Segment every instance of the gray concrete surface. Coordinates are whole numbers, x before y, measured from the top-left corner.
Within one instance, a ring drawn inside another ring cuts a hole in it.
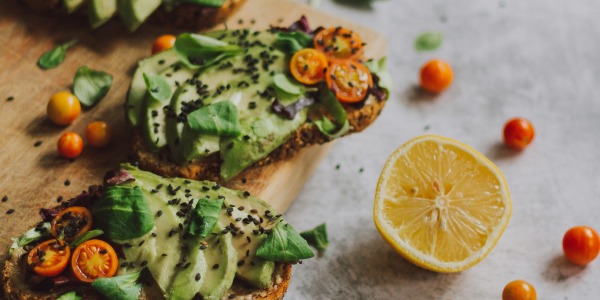
[[[600,299],[600,259],[584,268],[574,266],[563,258],[561,241],[566,230],[575,225],[588,225],[600,230],[600,101],[598,94],[600,75],[600,1],[531,0],[527,1],[420,1],[398,0],[376,1],[371,9],[358,9],[340,5],[330,0],[323,0],[319,8],[323,11],[369,26],[385,34],[390,42],[389,59],[396,89],[379,120],[365,132],[339,141],[286,214],[287,219],[300,231],[327,222],[331,244],[324,257],[305,261],[294,269],[292,282],[286,299],[500,299],[504,285],[515,279],[526,279],[536,287],[539,299]],[[458,139],[471,145],[493,160],[505,174],[513,197],[513,215],[506,232],[489,256],[471,269],[457,274],[438,274],[418,268],[401,258],[380,236],[373,223],[372,210],[374,191],[380,171],[388,155],[408,139],[425,133],[433,133]],[[415,91],[420,67],[427,59],[439,57],[451,62],[456,77],[451,88],[435,98]],[[531,119],[537,130],[536,141],[525,151],[517,154],[501,145],[501,130],[505,121],[516,115]],[[417,53],[413,47],[414,38],[426,30],[443,32],[444,40],[441,48],[433,52]]]

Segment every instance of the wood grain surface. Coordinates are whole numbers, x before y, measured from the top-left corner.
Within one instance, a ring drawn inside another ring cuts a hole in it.
[[[178,34],[178,29],[144,25],[134,34],[128,33],[120,22],[114,20],[92,32],[83,16],[66,16],[34,13],[14,0],[1,0],[0,5],[0,197],[6,196],[8,200],[0,204],[0,260],[4,258],[12,237],[16,237],[39,221],[38,210],[42,207],[56,206],[59,195],[67,199],[75,196],[92,184],[98,184],[107,170],[117,168],[119,163],[128,161],[132,131],[126,124],[123,103],[137,61],[149,55],[153,40],[162,33]],[[366,57],[381,57],[386,51],[386,41],[375,32],[313,10],[306,6],[281,0],[251,0],[228,20],[228,28],[249,27],[266,30],[270,25],[287,26],[305,14],[312,26],[347,26],[359,32],[367,43]],[[293,159],[254,170],[247,183],[233,182],[228,184],[234,188],[245,189],[269,202],[279,210],[284,211],[294,199],[316,166],[332,145],[307,148]],[[69,127],[58,127],[46,119],[46,104],[53,93],[63,90],[69,90],[76,70],[83,65],[110,73],[114,78],[111,90],[98,105],[82,112],[81,116]],[[74,160],[61,159],[56,149],[57,140],[63,132],[73,131],[83,135],[86,125],[95,120],[104,120],[114,128],[113,141],[109,147],[101,149],[86,147],[82,155]],[[79,43],[69,49],[64,63],[52,70],[42,70],[35,65],[39,57],[56,44],[73,38],[79,39]],[[14,209],[13,214],[7,214],[8,209]]]

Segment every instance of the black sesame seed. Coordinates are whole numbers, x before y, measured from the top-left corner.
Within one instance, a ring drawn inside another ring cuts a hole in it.
[[[243,196],[248,197],[250,196],[250,193],[248,191],[244,191],[243,194]]]
[[[1,201],[3,202],[7,202],[8,200],[8,196],[4,195],[6,196],[3,196]]]
[[[228,298],[230,299],[234,299],[235,298],[235,294],[230,294]]]
[[[199,273],[198,272],[195,276],[195,281],[199,281],[201,278],[201,274]]]
[[[101,254],[107,254],[108,252],[108,250],[107,249],[103,249],[98,252]]]
[[[56,200],[57,203],[61,203],[63,200],[63,196],[59,196]]]
[[[10,215],[10,214],[14,213],[15,210],[13,209],[8,209],[6,212],[6,214]]]
[[[145,242],[145,240],[142,240],[138,245],[138,247],[141,247]]]
[[[156,213],[157,217],[158,217],[162,216],[163,212],[164,211],[160,210]]]
[[[212,269],[218,269],[219,268],[219,264],[214,264],[212,267]]]
[[[64,184],[65,186],[69,186],[71,183],[69,179],[68,179],[66,180],[65,180]]]
[[[34,147],[40,147],[38,146],[42,145],[43,142],[41,141],[37,141],[34,143]]]
[[[157,237],[157,233],[153,232],[151,235],[153,236],[151,237]]]
[[[12,96],[8,96],[10,97],[6,98],[6,101],[9,102],[14,100],[14,97]]]

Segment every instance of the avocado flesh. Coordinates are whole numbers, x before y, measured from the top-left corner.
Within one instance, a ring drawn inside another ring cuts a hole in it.
[[[162,0],[118,0],[118,10],[120,14],[122,20],[125,24],[129,31],[134,32],[160,5]]]
[[[68,14],[70,14],[79,8],[83,4],[84,0],[62,0],[62,2]]]
[[[115,14],[117,10],[117,0],[87,0],[88,13],[89,17],[89,21],[92,28],[96,28],[102,25],[108,21]]]
[[[167,118],[164,107],[169,104],[172,96],[177,90],[178,86],[194,74],[194,70],[183,68],[177,63],[160,73],[167,82],[171,90],[171,95],[164,101],[160,101],[151,97],[149,93],[146,93],[144,100],[146,106],[144,110],[145,126],[142,127],[146,141],[146,144],[149,145],[152,150],[157,151],[167,145],[166,126],[166,118]]]
[[[169,290],[167,297],[168,299],[179,300],[188,300],[194,298],[197,292],[199,292],[205,278],[208,268],[204,251],[199,248],[201,240],[197,239],[192,239],[185,242],[185,244],[187,249],[189,249],[188,257],[188,261],[191,265],[177,273]]]
[[[227,266],[232,265],[236,276],[259,289],[271,286],[275,262],[263,260],[255,256],[256,249],[268,235],[252,232],[261,226],[265,229],[270,229],[280,221],[279,217],[268,218],[265,211],[270,211],[270,215],[277,216],[277,212],[267,203],[253,196],[244,196],[242,192],[226,189],[207,181],[191,181],[178,178],[166,179],[148,172],[142,171],[129,165],[122,165],[136,180],[126,184],[140,187],[154,215],[160,210],[164,211],[162,216],[155,218],[155,229],[145,236],[128,242],[134,247],[124,249],[128,262],[135,262],[135,268],[121,267],[119,273],[128,273],[139,270],[143,261],[147,262],[147,267],[165,294],[177,296],[179,292],[175,285],[180,285],[183,280],[177,277],[194,278],[188,289],[200,291],[200,285],[205,286],[204,293],[212,294],[208,286],[219,288],[225,285],[217,282],[228,282],[228,278],[218,276],[209,283],[205,283],[206,278],[220,274],[225,275],[230,273],[211,269],[215,263],[209,264],[210,260],[223,260],[223,258],[208,257],[207,251],[210,247],[210,242],[207,237],[208,247],[203,253],[207,270],[206,275],[202,274],[202,262],[195,262],[193,256],[202,261],[201,255],[193,253],[197,248],[188,246],[201,242],[195,237],[182,240],[183,233],[178,228],[178,223],[185,223],[185,218],[175,215],[182,205],[169,205],[166,201],[179,198],[193,207],[199,198],[217,199],[219,196],[224,197],[224,208],[219,218],[219,224],[233,224],[240,229],[235,235],[231,233],[215,235],[223,241],[231,240],[231,248],[223,248],[227,250],[233,249],[233,253],[223,252]],[[186,269],[176,267],[183,257],[188,257],[187,261],[193,263]],[[258,220],[262,217],[263,223],[245,222],[248,216]],[[169,184],[175,189],[182,186],[174,195],[168,189]],[[201,280],[196,283],[195,275],[201,273]],[[182,245],[187,245],[187,251],[182,255]],[[217,225],[214,230],[220,233],[223,228]],[[169,237],[169,233],[173,228],[178,232]],[[145,240],[144,244],[138,247],[141,240]],[[157,233],[157,237],[152,237],[153,232]],[[197,270],[193,274],[188,270]],[[158,184],[162,184],[161,188],[157,189]],[[223,263],[219,263],[219,270]]]
[[[210,235],[206,240],[208,247],[204,250],[204,254],[208,268],[204,280],[199,288],[199,292],[204,299],[212,299],[216,300],[221,298],[233,284],[237,267],[236,262],[237,254],[232,242],[232,236],[229,234],[222,235],[217,233],[217,235]],[[223,224],[217,224],[217,228],[224,228]]]
[[[158,53],[150,57],[139,62],[136,70],[133,76],[131,84],[128,93],[126,103],[127,117],[130,124],[135,127],[135,126],[139,125],[142,114],[144,98],[147,90],[143,75],[144,73],[151,74],[159,74],[168,69],[174,64],[180,61],[179,57],[173,48]]]

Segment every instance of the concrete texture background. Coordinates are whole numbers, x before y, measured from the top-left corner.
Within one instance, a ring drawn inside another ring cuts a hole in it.
[[[592,0],[575,2],[554,0],[506,1],[427,0],[421,1],[397,0],[375,1],[372,7],[366,9],[343,6],[331,0],[323,0],[318,9],[366,25],[384,34],[389,40],[389,59],[395,90],[379,120],[365,132],[339,141],[286,214],[287,219],[299,230],[306,230],[326,221],[331,244],[324,257],[308,260],[294,268],[293,277],[286,299],[500,299],[504,284],[516,279],[523,279],[535,285],[539,299],[600,299],[600,259],[583,268],[572,265],[562,255],[562,236],[571,226],[588,225],[600,230],[600,138],[600,105],[597,82],[600,78],[600,2]],[[375,186],[382,167],[389,154],[408,139],[427,132],[458,139],[478,149],[496,163],[506,176],[513,199],[513,215],[506,231],[494,250],[482,262],[468,270],[457,274],[438,274],[418,268],[403,259],[381,238],[373,223],[372,209]],[[434,57],[444,58],[453,66],[455,78],[450,89],[438,96],[425,95],[416,89],[420,65]],[[508,150],[501,143],[501,130],[505,121],[514,116],[525,116],[535,124],[537,136],[532,145],[521,154]],[[445,39],[440,49],[419,54],[413,48],[414,38],[426,31],[440,31]]]

